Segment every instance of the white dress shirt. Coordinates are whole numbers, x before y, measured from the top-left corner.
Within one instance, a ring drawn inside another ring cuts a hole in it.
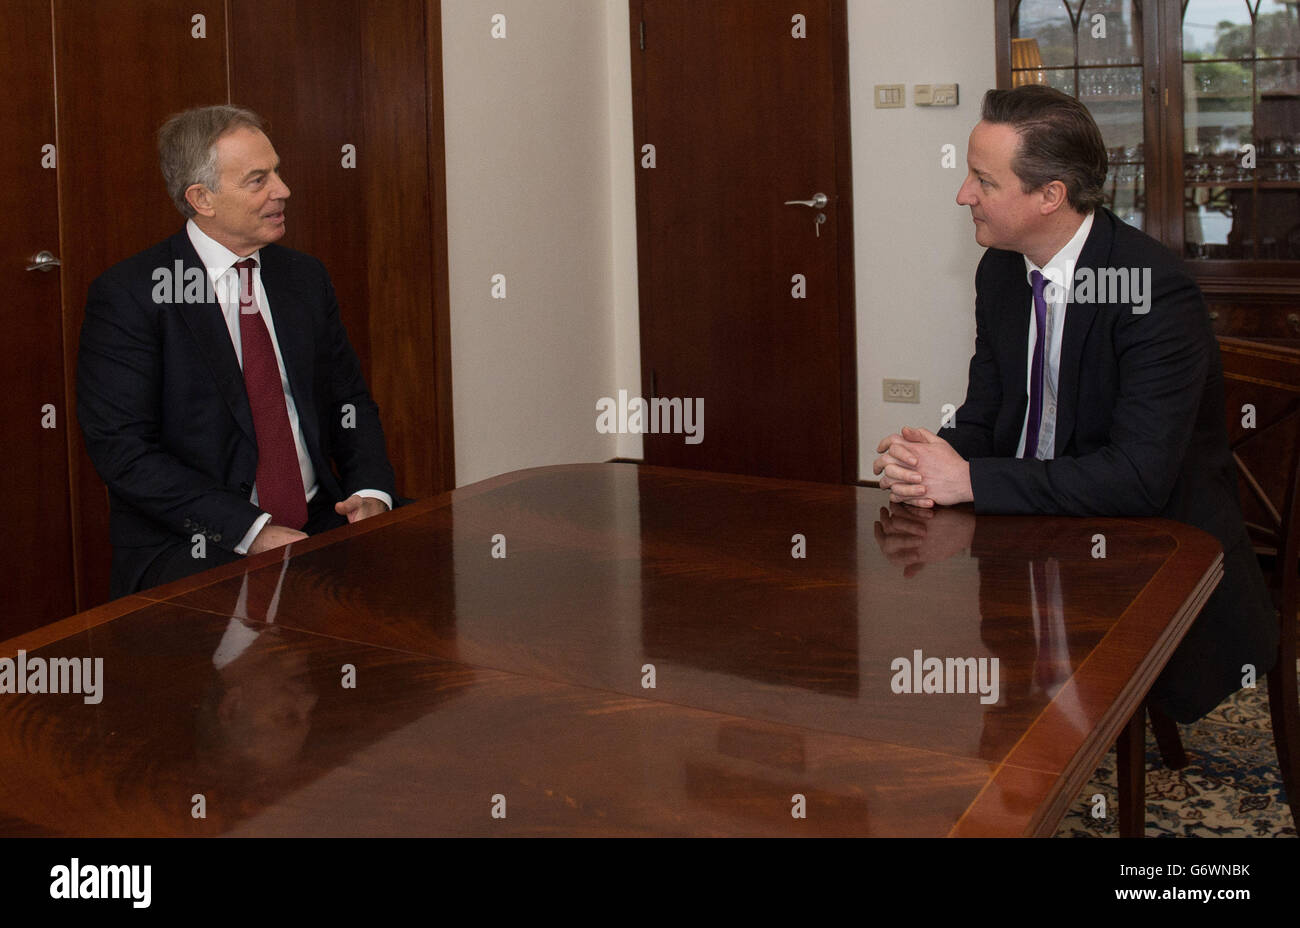
[[[1066,311],[1074,286],[1074,275],[1081,251],[1093,225],[1094,213],[1083,219],[1072,239],[1041,269],[1025,256],[1026,273],[1032,289],[1032,271],[1039,271],[1049,281],[1043,293],[1047,308],[1046,330],[1046,350],[1044,355],[1042,405],[1038,446],[1034,458],[1047,461],[1054,457],[1060,360]],[[1029,307],[1030,321],[1027,350],[1026,390],[1032,398],[1032,364],[1038,332],[1032,292]],[[1027,408],[1016,457],[1025,457],[1028,420]]]
[[[187,234],[208,274],[215,296],[221,308],[237,359],[242,369],[242,340],[240,324],[239,271],[233,265],[244,259],[205,234],[191,218],[186,224]],[[290,425],[307,500],[312,500],[319,489],[315,471],[305,444],[298,413],[277,339],[274,320],[269,310],[269,302],[260,278],[260,256],[255,252],[248,256],[258,263],[253,270],[253,288],[259,312],[268,330],[279,370]],[[262,513],[234,549],[240,555],[247,554],[248,547],[271,518],[270,513]],[[356,495],[378,499],[391,509],[393,500],[386,492],[366,489],[357,491]],[[255,484],[249,499],[255,506],[259,500]]]

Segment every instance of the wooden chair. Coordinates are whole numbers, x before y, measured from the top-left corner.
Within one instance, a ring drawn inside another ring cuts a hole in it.
[[[1282,625],[1276,665],[1268,675],[1269,706],[1279,765],[1293,820],[1300,831],[1300,700],[1297,693],[1297,611],[1300,606],[1300,584],[1296,583],[1300,562],[1300,348],[1281,343],[1221,337],[1219,343],[1225,382],[1225,409],[1230,447],[1237,467],[1242,510]],[[1143,713],[1139,712],[1120,736],[1117,761],[1120,783],[1120,835],[1141,836],[1145,827],[1144,781],[1145,765]],[[1173,770],[1187,764],[1176,724],[1157,710],[1150,709],[1152,726],[1164,763]],[[1253,408],[1253,427],[1247,427],[1247,405]]]

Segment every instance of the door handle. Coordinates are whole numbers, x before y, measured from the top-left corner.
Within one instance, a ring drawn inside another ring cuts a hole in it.
[[[823,193],[819,193],[813,194],[813,198],[809,200],[799,200],[785,201],[785,205],[801,205],[816,209],[821,209],[825,208],[829,201],[827,196]]]
[[[32,257],[32,262],[25,267],[27,271],[39,270],[46,272],[52,271],[56,268],[61,266],[60,260],[47,250],[42,250]]]

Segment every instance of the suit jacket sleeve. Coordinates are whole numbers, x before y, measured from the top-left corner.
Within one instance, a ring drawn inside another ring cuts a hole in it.
[[[1166,505],[1181,469],[1195,427],[1213,344],[1201,296],[1192,281],[1173,265],[1153,268],[1152,299],[1147,313],[1134,313],[1129,305],[1101,306],[1097,313],[1117,313],[1111,333],[1118,370],[1118,395],[1111,417],[1107,443],[1087,454],[1044,461],[1002,457],[976,457],[969,462],[976,511],[1020,514],[1053,513],[1072,515],[1157,515]]]
[[[321,302],[323,309],[322,333],[327,347],[326,382],[328,395],[322,398],[331,458],[338,472],[344,498],[362,489],[382,490],[396,502],[395,476],[388,458],[378,407],[368,391],[357,355],[351,345],[342,322],[335,292],[324,267],[320,265],[323,288]]]
[[[148,289],[133,291],[115,279],[101,277],[91,285],[80,340],[77,371],[77,413],[91,461],[112,492],[174,534],[188,538],[197,524],[209,528],[211,541],[230,552],[261,513],[245,496],[224,486],[217,478],[190,466],[168,452],[162,441],[162,354],[158,313],[172,308],[148,302]]]
[[[968,392],[964,403],[956,412],[953,427],[940,429],[939,435],[967,460],[992,454],[994,445],[993,436],[996,419],[1002,400],[1002,392],[997,363],[992,344],[992,322],[986,302],[987,287],[981,286],[986,273],[987,253],[976,272],[976,337],[975,352],[970,362],[968,378]]]

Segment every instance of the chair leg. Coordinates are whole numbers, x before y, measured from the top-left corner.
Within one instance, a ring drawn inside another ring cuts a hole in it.
[[[1300,832],[1300,699],[1298,701],[1295,646],[1293,640],[1287,648],[1285,641],[1281,648],[1278,663],[1268,676],[1270,714],[1280,769],[1294,824]]]
[[[1172,770],[1180,770],[1187,766],[1188,760],[1183,747],[1177,725],[1171,718],[1154,706],[1148,706],[1148,712],[1157,744],[1165,767]]]
[[[1117,744],[1117,770],[1120,837],[1143,837],[1145,832],[1145,730],[1146,710],[1144,702],[1137,710],[1120,734]]]

